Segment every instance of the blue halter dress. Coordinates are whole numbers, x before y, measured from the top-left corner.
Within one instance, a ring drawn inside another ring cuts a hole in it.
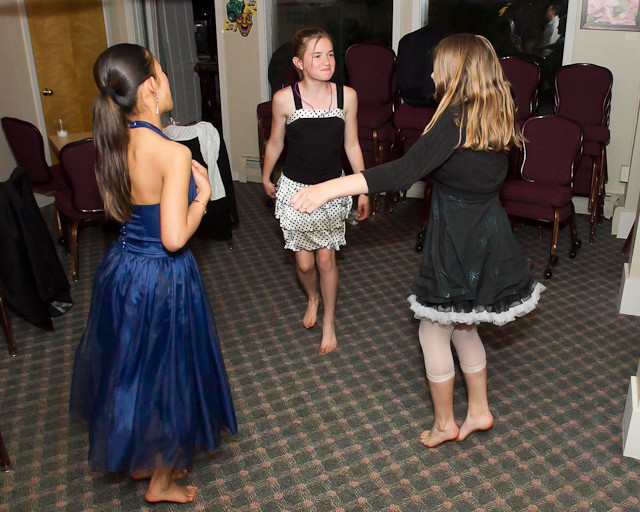
[[[90,440],[89,463],[93,469],[134,472],[159,468],[190,469],[193,455],[198,451],[211,451],[220,444],[221,431],[237,432],[235,413],[213,314],[202,279],[192,253],[185,248],[173,253],[166,251],[161,242],[160,229],[160,204],[134,205],[131,219],[122,225],[119,238],[107,250],[94,279],[92,300],[86,328],[76,352],[71,388],[70,411],[72,415],[88,423]],[[131,128],[147,127],[165,136],[153,125],[138,121],[131,124]],[[195,199],[196,187],[192,176],[189,188],[189,201]]]

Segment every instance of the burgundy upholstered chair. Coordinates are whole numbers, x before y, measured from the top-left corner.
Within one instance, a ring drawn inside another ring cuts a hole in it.
[[[349,84],[358,94],[358,133],[366,168],[383,163],[388,160],[388,152],[395,136],[395,131],[393,125],[393,112],[399,98],[399,91],[395,73],[395,53],[391,48],[381,45],[364,43],[352,45],[345,53],[345,62],[349,79]]]
[[[272,101],[270,100],[258,104],[256,110],[258,122],[258,139],[259,145],[260,167],[262,168],[264,161],[264,157],[266,145],[270,136],[272,119]]]
[[[101,221],[105,220],[104,205],[98,187],[95,172],[95,147],[92,139],[86,139],[65,145],[60,152],[60,159],[64,175],[69,184],[69,188],[56,192],[56,207],[62,229],[66,248],[72,255],[72,276],[74,281],[78,280],[79,271],[78,256],[78,231],[85,223]],[[71,223],[71,235],[69,238],[69,223]]]
[[[272,90],[272,95],[280,89],[294,84],[298,79],[298,74],[289,57],[288,62],[284,65],[281,58],[279,60],[276,55],[278,51],[272,57],[269,67],[270,83]],[[264,157],[266,145],[270,136],[272,117],[272,100],[258,103],[256,111],[258,120],[258,133],[260,166],[262,170],[264,162]],[[277,165],[279,167],[283,166],[286,156],[286,141],[285,146],[278,160]],[[271,204],[271,199],[267,202]],[[278,60],[279,64],[274,61]],[[286,46],[285,44],[281,49]]]
[[[393,118],[393,122],[396,132],[393,145],[391,149],[391,154],[390,159],[396,159],[402,156],[422,135],[424,129],[430,121],[435,113],[435,108],[429,107],[414,107],[402,102],[396,109]],[[423,213],[423,219],[421,231],[416,235],[416,249],[418,252],[422,251],[429,215],[431,194],[433,185],[430,176],[423,179],[425,183]],[[395,195],[387,192],[385,202],[385,214],[391,211]]]
[[[1,123],[8,142],[18,166],[25,169],[30,183],[34,191],[50,195],[59,190],[67,188],[59,163],[49,167],[45,157],[43,137],[38,128],[29,122],[10,117],[2,117]]]
[[[545,279],[552,277],[552,269],[557,263],[557,244],[560,224],[570,220],[571,247],[569,253],[569,258],[574,258],[577,250],[581,245],[577,232],[575,211],[572,201],[572,181],[574,166],[580,156],[582,141],[582,130],[578,124],[570,120],[555,116],[530,117],[523,126],[524,144],[524,157],[521,170],[522,180],[505,181],[501,191],[501,199],[507,214],[511,217],[534,220],[553,224],[552,240],[548,265],[543,274]]]
[[[597,223],[601,222],[607,176],[606,146],[610,139],[609,122],[613,76],[607,68],[591,64],[573,64],[559,68],[556,74],[555,85],[556,89],[555,102],[555,111],[556,115],[573,120],[579,124],[583,131],[583,154],[574,174],[573,193],[577,196],[589,197],[590,227],[590,242],[594,242]]]
[[[535,62],[522,57],[511,56],[501,58],[500,62],[505,78],[511,85],[517,110],[517,119],[523,123],[529,118],[536,115],[538,106],[538,90],[540,79],[540,66]]]
[[[358,98],[358,136],[364,159],[365,169],[388,161],[389,152],[395,136],[395,129],[393,125],[393,111],[399,100],[399,89],[395,74],[395,52],[387,46],[376,44],[363,43],[350,46],[345,53],[345,63],[348,75],[349,85],[357,92]],[[375,194],[372,198],[372,216],[379,207],[379,195]]]
[[[516,107],[517,118],[521,127],[528,118],[537,115],[538,103],[538,91],[541,74],[540,66],[534,61],[523,57],[511,56],[501,58],[500,62],[505,78],[511,85],[512,90]],[[509,179],[520,179],[519,173],[522,162],[523,155],[521,150],[513,149],[509,154]]]

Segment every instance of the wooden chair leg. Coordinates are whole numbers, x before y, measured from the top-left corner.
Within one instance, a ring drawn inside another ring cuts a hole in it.
[[[604,203],[606,195],[605,190],[605,185],[608,180],[608,174],[606,154],[606,147],[603,143],[601,146],[601,152],[599,164],[599,199],[600,197],[599,205],[597,221],[600,223],[602,222],[604,209]]]
[[[75,220],[72,227],[71,238],[72,264],[72,277],[74,282],[78,280],[78,230],[80,221]]]
[[[575,210],[573,204],[571,204],[570,228],[571,248],[569,252],[569,258],[575,258],[578,249],[581,247],[582,243],[578,236]]]
[[[597,166],[597,159],[592,156],[592,179],[589,199],[590,227],[590,243],[595,243],[595,238],[596,226],[597,222],[599,205],[599,174]]]
[[[375,166],[379,165],[380,161],[380,152],[379,148],[377,131],[373,129],[372,136],[372,145],[373,156],[374,166]]]
[[[373,220],[375,217],[377,211],[378,211],[380,204],[380,195],[379,193],[375,193],[370,196],[370,205],[371,219]]]
[[[11,467],[11,461],[7,450],[3,440],[1,432],[0,433],[0,470],[7,472]]]
[[[17,348],[7,308],[6,307],[2,296],[0,293],[0,313],[8,348],[10,355],[15,356],[17,352]]]
[[[57,218],[59,227],[61,234],[64,247],[67,254],[71,254],[71,247],[69,234],[68,223],[67,219],[57,210]]]
[[[635,228],[635,221],[632,226],[628,236],[626,239],[621,251],[622,256],[627,256],[629,251],[630,246],[632,241]]]
[[[543,275],[546,280],[552,277],[552,269],[557,263],[558,259],[556,254],[557,250],[557,246],[560,220],[559,208],[554,208],[554,222],[553,227],[551,247],[549,260],[547,268]]]

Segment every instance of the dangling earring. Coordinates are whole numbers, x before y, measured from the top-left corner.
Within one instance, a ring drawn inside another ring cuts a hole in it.
[[[156,115],[160,114],[159,113],[159,102],[157,94],[155,98],[156,100]]]

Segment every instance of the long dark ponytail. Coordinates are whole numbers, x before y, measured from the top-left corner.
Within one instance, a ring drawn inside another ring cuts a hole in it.
[[[154,57],[147,49],[138,45],[125,43],[112,46],[103,52],[97,59],[93,69],[94,79],[100,91],[94,102],[93,111],[93,135],[96,148],[96,176],[107,214],[118,221],[127,221],[131,215],[131,185],[128,168],[127,149],[129,141],[129,132],[127,117],[136,111],[138,100],[138,88],[148,77],[155,76]]]

